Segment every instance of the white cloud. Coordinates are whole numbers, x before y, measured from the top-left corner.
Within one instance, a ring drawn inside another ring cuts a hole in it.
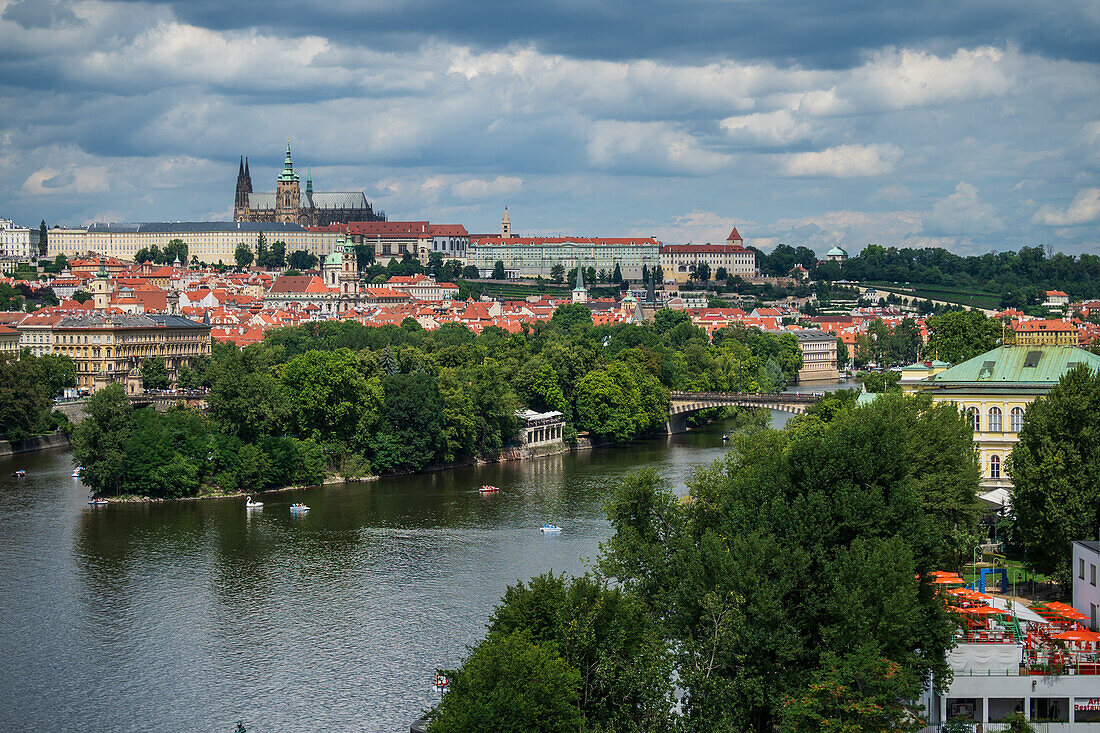
[[[106,166],[94,165],[90,166],[76,166],[63,170],[47,167],[35,171],[28,176],[22,186],[23,192],[33,195],[46,196],[75,193],[82,194],[89,194],[107,191],[109,186]]]
[[[797,120],[790,111],[783,109],[772,112],[724,118],[719,126],[728,133],[732,140],[774,146],[788,145],[809,138],[812,129],[808,123]]]
[[[517,191],[523,186],[523,179],[518,177],[500,175],[491,180],[471,179],[458,182],[451,186],[451,191],[458,199],[482,199],[498,197],[504,194]]]
[[[855,69],[845,85],[847,96],[859,102],[871,103],[891,109],[902,109],[963,99],[979,99],[1003,95],[1010,90],[1014,82],[1014,64],[1007,59],[1005,51],[992,47],[981,47],[973,49],[959,49],[951,57],[942,57],[928,52],[908,49],[875,53],[863,67]],[[1011,56],[1012,61],[1018,55],[1014,52]]]
[[[667,123],[659,122],[626,122],[603,120],[593,124],[586,150],[589,162],[597,168],[644,172],[649,171],[688,175],[702,175],[715,172],[731,163],[730,155],[703,149],[697,139]]]
[[[781,170],[785,175],[842,178],[882,175],[893,171],[895,165],[902,156],[902,150],[893,144],[874,144],[870,145],[842,145],[820,151],[788,154],[781,156]]]
[[[936,202],[929,213],[923,219],[926,230],[951,236],[966,235],[977,235],[1002,230],[1005,224],[996,216],[996,209],[993,205],[980,203],[977,187],[964,181],[957,184],[954,193]]]
[[[663,242],[672,243],[710,243],[725,242],[727,237],[735,226],[746,230],[746,222],[712,212],[701,210],[694,210],[685,214],[673,217],[670,221],[656,223],[648,227],[635,227],[628,232],[627,236],[654,237]]]
[[[1100,219],[1100,188],[1088,188],[1078,192],[1069,206],[1065,209],[1044,205],[1038,210],[1032,218],[1032,222],[1050,226],[1063,227],[1074,226],[1091,223]]]

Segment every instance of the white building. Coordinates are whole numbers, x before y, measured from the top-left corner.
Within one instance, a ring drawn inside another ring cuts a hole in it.
[[[432,237],[432,251],[442,253],[445,260],[458,260],[465,263],[470,239],[468,232],[463,225],[430,224],[428,230]]]
[[[39,230],[16,226],[12,220],[0,219],[0,260],[17,261],[27,261],[38,256]]]
[[[706,264],[710,271],[709,279],[716,279],[719,268],[724,269],[729,277],[740,276],[746,278],[756,277],[759,273],[756,258],[756,252],[745,247],[738,231],[734,228],[724,244],[672,244],[660,246],[660,262],[666,282],[686,282],[693,276],[700,264]]]
[[[1074,541],[1072,547],[1073,594],[1071,603],[1075,609],[1089,616],[1089,629],[1093,631],[1100,630],[1100,587],[1098,583],[1098,568],[1100,568],[1100,541]],[[1100,686],[1097,693],[1100,695]]]

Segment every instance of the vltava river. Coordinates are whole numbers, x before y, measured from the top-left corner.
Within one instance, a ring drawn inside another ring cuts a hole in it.
[[[431,684],[436,667],[454,667],[483,633],[486,618],[508,585],[548,570],[581,573],[610,533],[601,508],[614,483],[630,470],[653,465],[681,492],[693,469],[725,453],[718,424],[709,430],[585,453],[267,495],[262,510],[245,511],[243,499],[90,507],[80,481],[72,478],[68,450],[0,459],[0,668],[1,730],[232,731],[238,719],[251,731],[340,730],[401,731],[438,697]],[[312,507],[304,517],[291,516],[288,506],[298,500]],[[502,488],[498,495],[481,496],[475,489],[486,482]],[[538,528],[549,521],[565,529],[558,535],[543,535]],[[8,477],[18,467],[29,472],[24,480]]]

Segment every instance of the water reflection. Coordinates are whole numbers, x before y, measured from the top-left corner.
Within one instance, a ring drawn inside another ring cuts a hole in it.
[[[653,465],[681,492],[693,469],[726,453],[718,424],[708,430],[611,449],[359,483],[339,484],[264,496],[262,510],[246,511],[243,499],[90,507],[65,453],[41,454],[21,462],[30,474],[22,486],[0,477],[0,562],[12,570],[0,578],[0,620],[10,632],[0,637],[0,654],[14,662],[0,671],[0,690],[16,728],[58,727],[58,721],[78,721],[83,729],[230,730],[239,718],[252,730],[339,729],[397,731],[437,698],[429,683],[435,666],[453,666],[482,634],[486,617],[508,584],[548,570],[580,573],[609,533],[602,508],[611,486],[629,470]],[[288,505],[299,500],[312,508],[306,515],[292,517]],[[537,529],[549,521],[565,528],[561,535],[545,535]],[[499,494],[484,496],[476,489],[487,482],[500,487]],[[0,460],[0,475],[9,474],[11,461]]]

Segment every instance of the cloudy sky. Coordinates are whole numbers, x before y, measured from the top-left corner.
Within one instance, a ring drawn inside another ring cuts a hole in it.
[[[238,157],[249,155],[255,190],[272,190],[288,136],[300,168],[311,162],[316,190],[361,190],[392,218],[464,223],[471,232],[495,231],[506,204],[516,232],[526,234],[654,235],[668,242],[723,240],[734,223],[749,243],[807,245],[821,252],[837,243],[856,251],[865,244],[938,245],[966,254],[1044,243],[1068,252],[1100,251],[1100,4],[1092,0],[932,0],[928,2],[709,0],[321,0],[192,0],[181,2],[0,0],[0,215],[25,223],[230,219]]]

